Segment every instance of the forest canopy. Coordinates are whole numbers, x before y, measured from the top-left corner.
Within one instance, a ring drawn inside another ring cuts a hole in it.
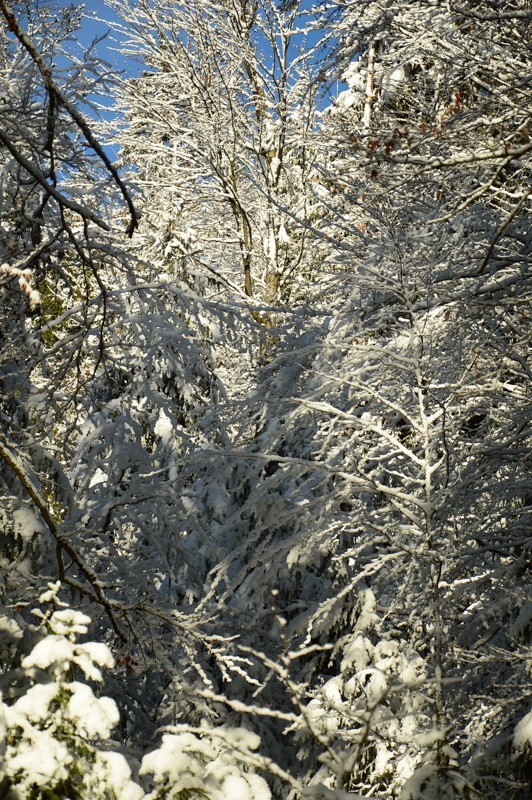
[[[39,0],[0,2],[0,796],[9,800],[358,800],[527,799],[532,788],[531,361],[532,8],[529,1],[279,0],[107,0],[106,11],[125,71],[112,67],[98,38],[86,46],[91,8]]]

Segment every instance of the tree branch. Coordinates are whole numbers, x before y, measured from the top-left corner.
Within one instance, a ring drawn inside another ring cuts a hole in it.
[[[138,216],[131,197],[117,170],[92,132],[88,124],[81,114],[54,83],[51,71],[29,37],[22,29],[19,24],[14,11],[5,0],[0,0],[0,9],[6,21],[8,28],[16,37],[29,54],[39,69],[50,98],[65,109],[83,134],[88,144],[101,160],[117,185],[128,207],[130,215],[130,222],[126,229],[126,233],[131,236],[138,225]],[[51,130],[50,132],[49,142],[51,145]],[[45,183],[44,188],[50,187]],[[92,219],[86,213],[87,218]]]
[[[114,631],[122,642],[126,643],[127,639],[120,629],[111,607],[111,603],[105,596],[99,584],[98,578],[89,567],[85,565],[73,546],[68,540],[51,513],[47,503],[33,484],[29,478],[20,459],[12,453],[4,437],[0,433],[0,456],[11,471],[18,479],[39,511],[56,543],[56,555],[58,566],[58,576],[61,582],[74,585],[77,590],[90,596],[104,607]],[[68,555],[92,588],[92,593],[80,585],[77,581],[73,581],[66,576],[63,555],[63,551]]]

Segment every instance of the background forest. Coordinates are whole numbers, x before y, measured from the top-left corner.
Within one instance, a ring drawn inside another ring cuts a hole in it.
[[[411,800],[527,800],[532,788],[531,402],[532,8],[529,0],[259,0],[107,0],[126,71],[122,76],[106,62],[100,42],[87,46],[83,7],[39,1],[0,2],[0,798],[7,800],[342,800],[364,798]]]

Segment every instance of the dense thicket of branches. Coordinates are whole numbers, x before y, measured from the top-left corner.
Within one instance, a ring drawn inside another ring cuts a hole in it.
[[[378,797],[415,800],[529,797],[532,753],[530,524],[532,515],[530,382],[532,109],[531,65],[532,13],[528,0],[498,3],[370,0],[318,5],[270,0],[110,2],[125,55],[142,64],[135,77],[110,76],[97,43],[80,57],[81,11],[49,4],[0,2],[0,558],[1,562],[0,793],[12,799],[237,797],[241,799]],[[115,98],[110,122],[98,117],[98,96]],[[104,680],[104,698],[94,693],[94,682]]]

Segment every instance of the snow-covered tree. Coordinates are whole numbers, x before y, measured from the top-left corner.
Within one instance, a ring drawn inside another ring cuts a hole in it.
[[[60,451],[76,419],[76,399],[100,362],[99,347],[85,348],[91,333],[95,343],[106,321],[106,267],[109,263],[110,232],[116,212],[109,209],[120,198],[129,208],[131,229],[137,221],[128,191],[97,140],[81,110],[87,94],[97,91],[103,79],[95,55],[89,50],[81,60],[74,47],[74,35],[80,23],[80,12],[72,7],[59,10],[31,3],[11,5],[1,2],[1,60],[2,125],[0,143],[2,159],[0,265],[2,316],[0,339],[1,408],[0,413],[1,482],[5,499],[2,509],[3,590],[25,583],[31,573],[63,571],[65,561],[77,557],[58,530],[72,500]]]
[[[527,570],[531,542],[523,527],[530,513],[529,233],[530,11],[521,3],[481,12],[474,5],[362,3],[340,8],[345,41],[340,51],[349,88],[323,116],[322,139],[315,149],[323,232],[336,251],[326,259],[337,280],[328,282],[331,320],[310,326],[278,347],[277,356],[263,373],[252,422],[258,429],[239,466],[234,453],[225,460],[230,499],[225,504],[222,532],[235,550],[212,571],[211,601],[263,622],[260,643],[281,657],[283,636],[291,647],[334,645],[330,656],[320,650],[299,663],[309,705],[319,723],[303,753],[309,770],[327,742],[332,753],[312,780],[326,780],[330,786],[414,797],[497,796],[501,782],[518,798],[525,794],[523,763],[512,758],[514,727],[526,710],[526,695],[514,689],[526,680],[525,656],[530,636]],[[362,612],[360,589],[375,597],[375,618],[364,638],[356,625]]]
[[[38,600],[45,607],[32,610],[42,623],[38,626],[25,623],[19,610],[18,621],[6,616],[0,617],[3,656],[2,661],[0,715],[2,721],[0,781],[2,796],[6,798],[83,798],[106,797],[139,800],[145,796],[143,790],[131,780],[131,770],[123,755],[108,749],[110,733],[118,721],[118,710],[112,698],[96,696],[89,682],[102,682],[101,668],[112,668],[114,663],[108,647],[100,643],[78,641],[80,636],[87,633],[90,618],[58,599],[59,583],[51,584]]]
[[[256,772],[258,738],[245,729],[173,729],[165,734],[159,747],[146,754],[139,766],[133,762],[134,769],[154,788],[145,794],[144,788],[132,779],[132,769],[117,743],[111,740],[111,732],[120,719],[118,709],[113,699],[95,694],[94,685],[102,682],[102,668],[112,669],[115,665],[109,648],[100,642],[79,641],[87,632],[91,619],[85,614],[71,608],[59,598],[60,583],[51,583],[38,600],[44,608],[33,609],[32,613],[40,619],[40,625],[32,625],[23,619],[21,606],[17,620],[0,615],[0,635],[3,647],[0,704],[0,789],[5,800],[73,800],[161,800],[165,798],[206,797],[221,800],[231,791],[248,800],[269,800],[271,796],[266,783]]]
[[[223,430],[210,406],[216,403],[217,385],[209,365],[209,354],[185,318],[197,300],[192,296],[186,308],[179,287],[166,288],[157,269],[143,262],[141,277],[136,278],[137,257],[124,234],[124,207],[130,215],[129,234],[138,220],[128,191],[90,127],[86,95],[99,91],[102,66],[90,51],[81,62],[76,54],[75,34],[81,15],[71,7],[56,15],[49,7],[2,5],[3,82],[2,283],[2,408],[0,448],[3,503],[0,515],[2,531],[2,590],[4,599],[31,600],[44,575],[55,576],[92,606],[92,615],[103,631],[108,624],[120,642],[128,642],[127,630],[138,642],[152,625],[153,596],[163,589],[162,626],[171,624],[170,610],[175,611],[175,592],[182,598],[194,595],[193,578],[201,557],[180,544],[180,526],[175,514],[175,476],[188,448],[219,440]]]
[[[312,265],[306,227],[311,217],[312,139],[316,116],[316,45],[310,46],[310,16],[303,3],[243,2],[181,4],[136,2],[126,6],[117,2],[116,9],[125,21],[122,35],[128,38],[127,53],[143,60],[147,68],[140,77],[126,80],[121,89],[125,126],[120,138],[125,158],[132,162],[144,192],[142,229],[152,251],[165,266],[182,271],[188,281],[204,284],[209,280],[229,293],[275,304],[298,296],[300,280]]]
[[[111,782],[122,775],[130,796],[280,798],[382,797],[421,800],[528,795],[531,714],[525,689],[530,677],[530,183],[530,10],[527,3],[360,2],[309,9],[307,4],[138,2],[122,9],[121,37],[144,69],[116,89],[120,118],[99,128],[121,145],[121,179],[82,114],[101,82],[101,65],[91,50],[81,62],[72,55],[79,13],[2,1],[1,254],[1,406],[0,411],[2,600],[7,609],[4,711],[3,788],[26,797],[128,795]],[[52,576],[79,611],[58,604],[56,583],[40,631],[20,620]],[[39,738],[53,754],[49,772],[34,780],[29,749]],[[345,82],[334,102],[318,101],[317,75]],[[88,729],[77,696],[109,716],[107,727]],[[101,699],[90,682],[111,659],[107,646],[116,654]],[[85,644],[89,616],[99,645]],[[321,65],[311,43],[326,41]]]

